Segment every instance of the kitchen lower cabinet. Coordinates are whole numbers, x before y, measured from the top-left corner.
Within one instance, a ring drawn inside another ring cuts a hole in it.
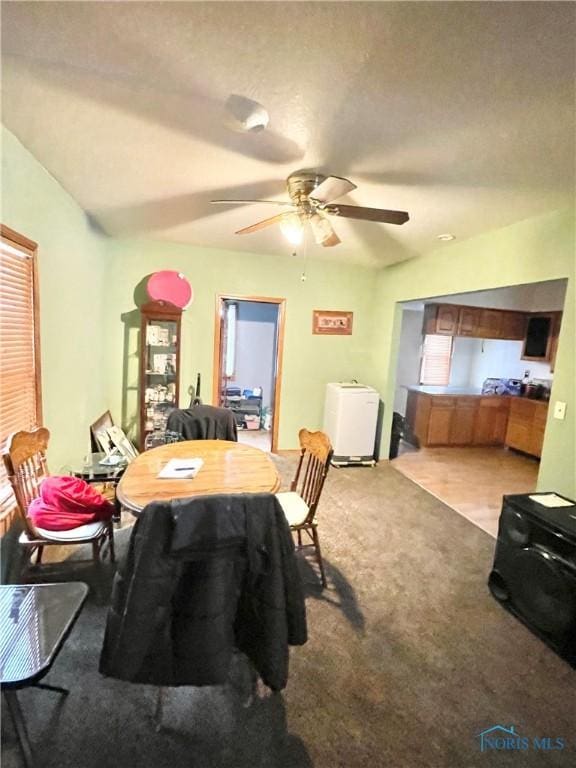
[[[481,397],[477,408],[473,441],[474,445],[503,445],[505,440],[510,404],[510,397]]]
[[[548,402],[516,397],[498,396],[438,395],[409,390],[406,414],[407,421],[423,446],[500,446],[504,445],[537,457],[541,455],[548,410]]]
[[[449,443],[451,445],[471,445],[473,442],[477,412],[478,400],[480,398],[474,397],[460,396],[455,398],[455,404],[452,412]]]
[[[501,396],[475,396],[459,395],[451,396],[431,394],[409,391],[406,418],[420,442],[422,446],[432,446],[503,445],[505,439],[510,397]]]
[[[548,409],[548,402],[518,398],[512,398],[505,439],[506,446],[537,457],[541,456]]]
[[[451,440],[453,414],[455,407],[454,398],[434,396],[431,399],[431,404],[425,437],[426,441],[425,445],[443,445],[450,444]]]

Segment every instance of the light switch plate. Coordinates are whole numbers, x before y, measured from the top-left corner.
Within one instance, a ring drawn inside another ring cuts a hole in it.
[[[554,405],[554,411],[553,415],[555,419],[564,420],[566,412],[566,403],[561,401],[556,401]]]

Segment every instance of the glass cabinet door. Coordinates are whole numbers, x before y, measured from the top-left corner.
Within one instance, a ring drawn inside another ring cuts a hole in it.
[[[180,311],[164,302],[152,302],[142,308],[142,329],[140,399],[140,446],[144,450],[146,438],[150,433],[164,431],[169,412],[178,406]]]

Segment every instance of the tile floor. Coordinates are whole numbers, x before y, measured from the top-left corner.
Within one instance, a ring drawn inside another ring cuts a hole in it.
[[[528,493],[535,491],[539,466],[539,461],[503,448],[477,447],[449,447],[413,449],[404,446],[398,457],[391,461],[391,466],[493,536],[497,537],[498,521],[504,494]]]
[[[238,442],[255,447],[267,452],[271,452],[271,439],[272,435],[271,431],[265,430],[249,430],[243,429],[238,431]]]

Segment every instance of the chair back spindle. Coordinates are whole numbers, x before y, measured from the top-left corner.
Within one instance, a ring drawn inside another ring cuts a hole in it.
[[[27,511],[30,504],[39,494],[39,487],[44,478],[49,475],[46,457],[46,452],[50,434],[48,429],[43,427],[30,432],[22,431],[12,434],[7,441],[6,451],[3,457],[9,480],[12,486],[16,500],[19,513],[26,532],[32,538],[36,538],[38,533],[32,521],[27,515]]]

